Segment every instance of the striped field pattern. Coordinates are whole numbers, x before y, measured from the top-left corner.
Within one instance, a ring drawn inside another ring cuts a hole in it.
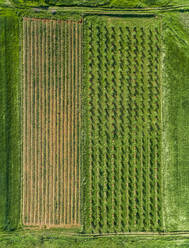
[[[23,147],[22,151],[23,171],[22,217],[24,225],[50,226],[61,226],[63,227],[80,226],[80,135],[81,115],[80,111],[81,107],[80,97],[81,85],[81,53],[82,23],[79,21],[38,19],[25,17],[23,20],[23,69],[22,132]]]
[[[85,96],[84,113],[84,131],[85,129],[83,167],[84,181],[84,204],[83,223],[85,232],[105,232],[155,231],[162,230],[163,223],[162,216],[162,185],[161,162],[161,89],[160,71],[161,61],[160,48],[161,44],[160,39],[161,29],[160,20],[152,18],[133,18],[87,17],[84,23],[84,30],[85,46],[84,50],[85,68],[84,91]]]

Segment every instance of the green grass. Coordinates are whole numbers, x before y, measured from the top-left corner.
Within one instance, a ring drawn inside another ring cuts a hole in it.
[[[189,199],[189,169],[188,165],[189,161],[189,138],[188,134],[189,130],[189,106],[188,102],[189,86],[188,82],[189,66],[189,30],[187,24],[189,18],[189,14],[175,14],[173,15],[168,15],[164,23],[164,52],[165,50],[164,62],[165,66],[163,75],[164,79],[163,81],[164,95],[163,100],[165,108],[163,113],[164,125],[163,143],[164,151],[164,161],[165,175],[164,179],[165,185],[164,191],[166,212],[166,218],[167,230],[189,231],[189,213],[188,209]]]
[[[187,248],[189,245],[189,237],[175,236],[176,235],[170,236],[145,236],[147,237],[141,236],[122,236],[100,237],[83,237],[75,236],[71,237],[58,234],[50,232],[42,233],[38,231],[38,233],[34,232],[24,232],[20,233],[18,232],[14,232],[11,234],[5,234],[0,236],[0,246],[3,248],[5,247],[24,248],[30,247],[45,248],[98,248],[99,246],[105,248],[155,248],[159,247],[164,248],[173,248],[178,247]]]
[[[7,192],[7,185],[6,187],[7,179],[6,175],[7,173],[6,162],[7,158],[6,139],[6,84],[5,63],[5,21],[4,23],[5,18],[1,16],[0,17],[0,59],[0,75],[1,73],[0,82],[1,85],[0,90],[0,103],[1,107],[0,122],[0,137],[1,141],[0,146],[0,152],[1,162],[0,166],[1,170],[0,177],[0,207],[1,211],[0,220],[0,224],[1,228],[3,228],[5,224],[6,220],[6,212]]]
[[[85,74],[84,85],[84,112],[83,116],[84,122],[84,159],[83,163],[84,179],[84,232],[116,232],[139,231],[153,231],[162,230],[162,206],[161,153],[161,92],[160,69],[160,26],[158,20],[150,18],[131,18],[87,17],[84,22],[84,36],[85,42],[84,53]]]
[[[20,6],[82,6],[101,7],[105,7],[126,8],[137,8],[156,7],[161,7],[176,6],[187,5],[189,6],[188,0],[86,0],[35,0],[11,0],[15,5]]]
[[[1,155],[0,166],[1,170],[0,172],[1,178],[0,182],[1,186],[0,188],[1,202],[1,219],[0,224],[1,228],[6,228],[11,229],[17,227],[19,221],[20,209],[20,150],[19,146],[20,142],[19,105],[19,86],[18,82],[19,76],[19,55],[18,18],[13,15],[11,16],[0,16],[1,28],[1,32],[0,36],[1,42],[1,59],[0,63],[1,77],[0,81],[1,85],[0,97],[1,105],[1,110],[2,110],[0,118],[1,132]]]

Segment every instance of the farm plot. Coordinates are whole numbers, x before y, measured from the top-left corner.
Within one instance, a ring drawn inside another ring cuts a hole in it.
[[[22,126],[22,137],[23,147],[22,151],[23,175],[23,182],[22,217],[24,225],[38,225],[70,227],[80,225],[80,127],[81,123],[80,110],[81,68],[81,52],[82,22],[69,21],[28,18],[23,18],[23,79]]]
[[[160,39],[160,20],[152,18],[135,18],[86,17],[84,24],[84,37],[85,41],[84,54],[85,69],[84,88],[84,131],[85,135],[84,142],[83,174],[84,178],[84,203],[83,223],[85,232],[117,232],[140,231],[157,231],[163,229],[162,210],[162,190],[161,137],[161,88],[160,73],[161,59],[160,48],[161,44]]]

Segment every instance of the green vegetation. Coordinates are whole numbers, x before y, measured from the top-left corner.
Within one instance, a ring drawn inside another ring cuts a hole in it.
[[[0,63],[1,76],[0,81],[1,85],[0,96],[1,105],[0,126],[1,138],[0,146],[1,144],[0,177],[0,205],[1,209],[0,216],[0,224],[1,228],[12,229],[17,228],[20,217],[20,141],[20,127],[19,116],[20,110],[19,101],[20,103],[19,94],[19,43],[18,30],[19,26],[17,17],[13,15],[11,16],[0,16],[0,40],[1,44],[0,49],[1,56]]]
[[[84,232],[115,232],[138,231],[153,231],[162,230],[162,191],[161,168],[161,92],[160,69],[160,22],[153,18],[131,18],[87,17],[84,22],[84,37],[85,41],[84,54],[85,75],[84,84],[84,112],[83,117],[85,138],[83,169],[84,173]]]
[[[164,78],[163,82],[164,95],[163,100],[165,108],[163,110],[164,130],[163,148],[164,146],[164,161],[165,175],[164,179],[165,185],[164,191],[166,212],[166,230],[176,230],[180,231],[189,230],[189,211],[188,207],[189,201],[189,152],[189,91],[189,83],[188,79],[189,71],[189,32],[188,25],[189,17],[188,13],[182,14],[170,14],[165,18],[164,25],[164,53],[165,51],[164,60],[164,64],[165,64],[163,76]]]
[[[84,50],[82,105],[83,109],[82,118],[83,151],[82,164],[82,216],[83,232],[80,236],[80,228],[71,236],[64,230],[50,231],[52,230],[9,232],[0,234],[0,247],[114,247],[189,247],[188,237],[159,235],[96,237],[83,235],[83,233],[100,233],[146,231],[172,231],[176,232],[181,231],[188,232],[189,228],[189,155],[189,97],[189,84],[188,80],[189,68],[189,13],[162,13],[153,17],[138,17],[121,16],[113,17],[112,12],[110,16],[84,16],[84,27],[83,46]],[[21,138],[20,131],[20,81],[19,56],[21,37],[19,27],[19,23],[24,15],[41,18],[46,16],[45,10],[41,15],[28,10],[17,10],[18,16],[9,10],[2,10],[0,18],[0,102],[1,106],[0,119],[0,225],[1,229],[12,230],[18,228],[20,221],[21,183],[20,168],[21,164],[20,151]],[[124,1],[109,1],[108,6],[140,7],[172,5],[174,1],[128,1],[129,5]],[[73,12],[60,12],[61,19],[72,18],[78,19],[79,15],[73,15]],[[48,13],[47,18],[58,19],[58,16]],[[53,4],[41,0],[40,5]],[[32,5],[38,5],[38,1],[32,1]],[[180,4],[184,4],[188,1],[181,1]],[[62,1],[56,1],[57,6]],[[74,1],[74,6],[79,3]]]
[[[20,6],[72,6],[80,6],[101,7],[105,7],[126,8],[138,8],[157,7],[166,7],[175,6],[188,5],[189,7],[189,3],[188,0],[11,0],[15,5]]]
[[[43,248],[97,248],[101,247],[106,248],[164,248],[177,248],[175,247],[185,248],[189,247],[189,238],[175,235],[165,236],[155,236],[151,235],[143,236],[122,236],[98,237],[64,236],[61,234],[54,233],[49,231],[43,232],[39,231],[35,232],[26,232],[16,232],[5,234],[0,236],[0,246],[3,248],[11,247],[18,248],[27,248],[29,247],[34,248],[38,247]]]
[[[1,228],[4,227],[6,220],[6,212],[7,192],[7,185],[6,187],[7,180],[6,176],[7,172],[6,163],[7,156],[6,141],[6,84],[5,63],[5,21],[4,23],[5,18],[1,16],[0,17],[0,68],[0,75],[1,73],[0,82],[1,85],[0,90],[0,103],[1,107],[0,122],[0,141],[1,139],[0,146],[0,158],[1,156],[0,165],[1,170],[0,177],[0,210],[1,208],[0,222]]]

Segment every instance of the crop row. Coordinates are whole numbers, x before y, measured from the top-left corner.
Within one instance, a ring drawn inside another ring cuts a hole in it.
[[[84,83],[85,89],[85,123],[84,127],[86,132],[84,167],[85,180],[84,187],[84,231],[89,232],[116,232],[139,231],[156,231],[162,229],[161,168],[161,105],[160,64],[160,55],[159,24],[146,27],[142,25],[130,26],[125,22],[116,23],[99,20],[90,19],[85,22],[85,30],[84,34],[85,40],[85,79]]]
[[[23,208],[23,222],[25,225],[70,226],[80,225],[80,171],[79,167],[80,161],[80,110],[81,60],[81,36],[82,32],[80,24],[70,21],[66,22],[62,21],[33,19],[29,18],[24,18],[23,23],[23,125]]]

